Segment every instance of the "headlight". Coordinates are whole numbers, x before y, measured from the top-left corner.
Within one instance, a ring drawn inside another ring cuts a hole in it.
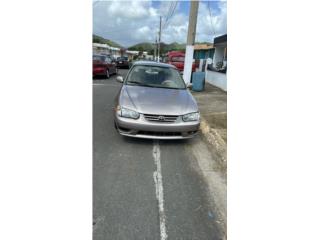
[[[182,116],[183,121],[198,121],[200,117],[200,116],[199,112],[196,112],[192,113],[186,114]]]
[[[118,116],[124,117],[127,118],[138,119],[140,116],[141,115],[137,112],[136,111],[125,108],[118,106],[117,109]]]

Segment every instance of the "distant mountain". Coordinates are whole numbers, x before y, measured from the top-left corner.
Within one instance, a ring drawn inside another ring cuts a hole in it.
[[[179,50],[184,51],[185,49],[185,44],[182,44],[175,42],[168,44],[161,42],[160,49],[161,53],[165,53],[169,51],[175,51]],[[129,50],[142,51],[146,51],[150,54],[153,54],[154,48],[154,43],[147,42],[143,42],[134,45],[128,48]]]
[[[174,42],[169,44],[168,44],[161,42],[160,50],[162,54],[171,51],[182,51],[184,52],[187,44]],[[143,42],[134,45],[128,48],[129,50],[142,51],[146,51],[150,54],[152,55],[154,50],[154,43],[147,42]],[[212,44],[214,43],[204,42],[196,42],[196,44]]]
[[[93,34],[93,43],[98,43],[107,44],[112,47],[122,48],[124,47],[119,44],[108,39],[106,39],[97,35]]]
[[[173,42],[169,44],[161,42],[161,44],[160,48],[161,54],[167,53],[169,51],[185,51],[186,45],[185,43],[181,43]],[[129,47],[128,46],[128,50],[143,51],[147,51],[149,55],[150,54],[152,55],[154,51],[154,43],[146,42],[142,42]],[[106,39],[100,36],[93,34],[93,42],[98,43],[108,44],[110,46],[120,48],[124,48],[124,47],[117,43],[108,39]],[[205,42],[198,42],[195,44],[211,44],[213,43]]]
[[[175,42],[168,44],[163,43],[165,44],[161,45],[161,48],[162,46],[164,52],[173,51],[185,51],[186,45],[187,44],[182,44]]]
[[[143,43],[139,43],[132,46],[128,47],[128,50],[141,51],[148,51],[148,52],[153,50],[154,48],[154,44],[147,42],[141,42]]]

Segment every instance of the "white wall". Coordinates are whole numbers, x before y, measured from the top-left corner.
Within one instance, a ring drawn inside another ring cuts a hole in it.
[[[108,49],[99,47],[93,47],[93,53],[96,54],[110,54],[110,51]]]
[[[217,47],[216,46],[215,51],[213,58],[213,61],[214,67],[216,63],[220,61],[223,61],[224,55],[224,47]]]
[[[208,70],[206,70],[205,80],[211,84],[220,88],[224,90],[225,91],[227,91],[227,75],[226,73],[222,73]]]

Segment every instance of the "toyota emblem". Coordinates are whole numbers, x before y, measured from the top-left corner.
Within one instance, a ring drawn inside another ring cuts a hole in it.
[[[164,116],[160,116],[158,117],[159,121],[164,121],[165,119],[165,117]]]

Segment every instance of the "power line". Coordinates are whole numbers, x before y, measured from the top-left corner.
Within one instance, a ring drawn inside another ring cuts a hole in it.
[[[179,2],[175,1],[173,9],[169,17],[169,19],[172,17],[175,11],[176,7],[178,3]]]
[[[214,26],[212,21],[212,17],[210,5],[210,1],[206,2],[208,3],[208,9],[210,17],[210,21],[213,33],[213,38],[215,35],[215,31]]]
[[[174,2],[170,2],[170,5],[165,18],[165,21],[164,26],[166,24],[169,18],[169,16],[173,9],[173,6]]]
[[[164,25],[163,29],[165,29],[168,25],[170,21],[170,17],[171,19],[172,17],[173,16],[177,6],[178,2],[176,1],[175,0],[174,5],[170,14],[167,19],[167,20]]]

